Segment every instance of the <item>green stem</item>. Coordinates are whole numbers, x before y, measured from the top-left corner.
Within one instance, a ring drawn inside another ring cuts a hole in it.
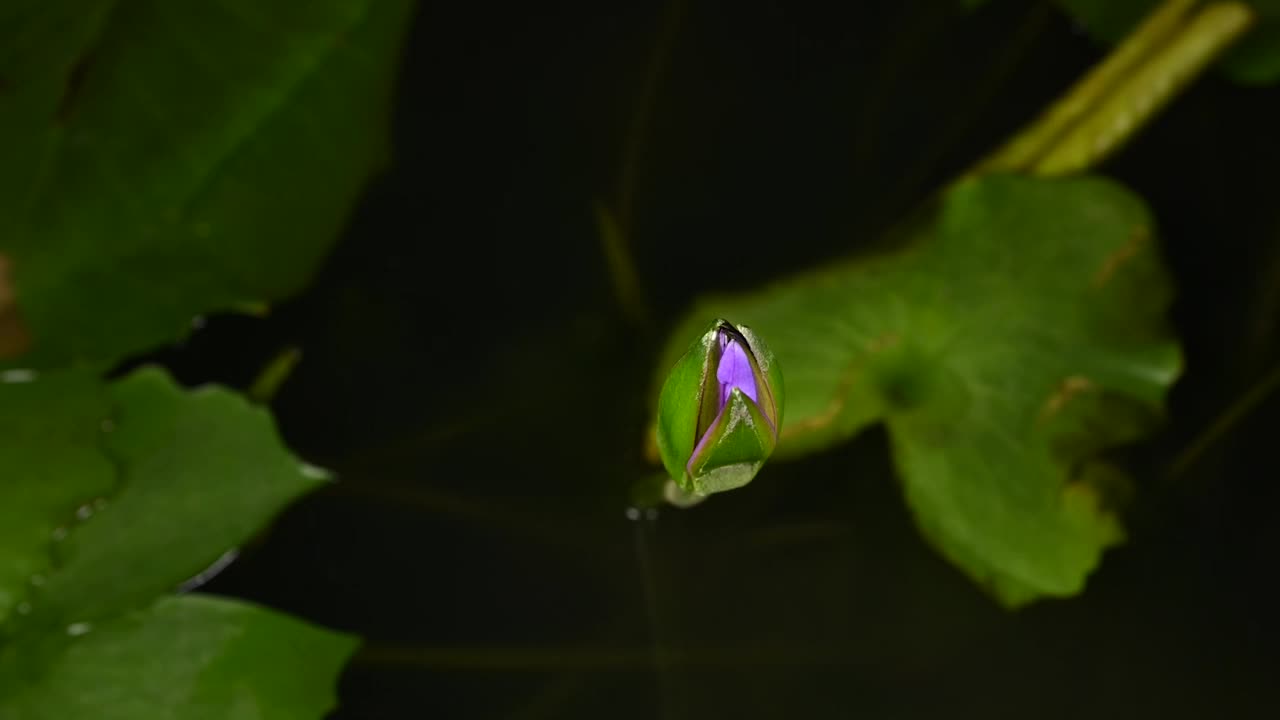
[[[1171,479],[1181,476],[1201,458],[1209,448],[1215,444],[1243,419],[1280,388],[1280,366],[1276,366],[1227,408],[1178,455],[1170,466],[1167,476]]]
[[[1168,0],[1149,15],[1105,60],[1088,73],[1043,115],[975,168],[973,172],[1027,172],[1039,175],[1060,175],[1087,170],[1101,163],[1121,147],[1252,25],[1254,13],[1244,2],[1213,2],[1198,10],[1196,0]]]
[[[617,303],[630,321],[638,327],[647,327],[650,317],[639,276],[627,237],[620,222],[604,204],[598,203],[595,209],[597,230]]]
[[[947,159],[957,142],[965,137],[990,102],[997,97],[1011,75],[1043,32],[1053,14],[1052,9],[1048,4],[1038,4],[1031,8],[1009,40],[991,62],[966,97],[965,105],[954,110],[946,124],[928,138],[920,139],[928,144],[911,170],[902,174],[903,180],[897,183],[895,192],[888,196],[896,199],[883,205],[889,208],[905,207],[911,198],[918,197],[934,171]]]
[[[655,45],[649,61],[627,132],[620,164],[616,199],[617,219],[621,227],[630,229],[641,160],[650,132],[650,125],[659,89],[669,66],[675,39],[684,15],[684,0],[668,0]]]
[[[650,322],[650,314],[631,248],[630,238],[633,225],[633,209],[641,162],[650,132],[650,124],[658,92],[669,65],[675,38],[684,13],[684,0],[669,0],[624,139],[613,207],[597,202],[596,211],[597,229],[617,301],[625,314],[638,327],[647,327]]]
[[[254,380],[247,394],[253,402],[261,404],[269,404],[301,359],[301,350],[296,347],[289,347],[279,353],[262,369]]]
[[[428,515],[454,519],[493,532],[538,542],[553,547],[578,547],[585,536],[578,526],[558,522],[532,509],[501,504],[491,499],[478,499],[454,493],[444,489],[410,485],[377,484],[359,481],[337,482],[326,491],[331,495],[350,499],[390,503],[401,509],[408,509]]]
[[[687,492],[679,488],[666,472],[662,471],[644,476],[632,484],[630,495],[631,505],[637,512],[669,505],[680,508],[691,507],[703,501],[707,497]],[[656,464],[659,460],[655,458],[650,460]]]
[[[359,652],[352,663],[366,666],[406,666],[441,671],[543,672],[584,671],[643,671],[652,669],[658,663],[683,668],[719,669],[765,667],[828,667],[842,664],[842,658],[822,654],[764,649],[752,651],[738,648],[698,650],[663,649],[656,653],[651,647],[624,648],[416,647],[395,647],[371,645]]]

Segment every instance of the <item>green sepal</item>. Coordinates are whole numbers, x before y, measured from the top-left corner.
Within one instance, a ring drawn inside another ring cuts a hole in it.
[[[686,469],[686,465],[697,443],[699,422],[702,412],[702,402],[716,352],[717,333],[721,320],[710,324],[706,332],[693,342],[686,353],[676,362],[663,385],[658,404],[656,440],[663,465],[672,479],[682,484]]]
[[[736,328],[747,341],[751,350],[750,354],[757,386],[760,390],[760,405],[765,414],[771,421],[776,431],[780,434],[782,426],[785,389],[781,370],[773,353],[759,336],[747,326],[741,325]]]
[[[773,425],[764,415],[757,404],[753,402],[738,388],[731,391],[728,401],[688,464],[687,471],[683,476],[684,482],[677,481],[683,489],[702,495],[733,489],[746,484],[755,476],[776,445],[776,432]]]

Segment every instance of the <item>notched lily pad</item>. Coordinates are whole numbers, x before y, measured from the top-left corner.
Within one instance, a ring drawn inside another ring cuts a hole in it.
[[[710,317],[725,317],[750,325],[765,336],[787,370],[788,415],[776,454],[785,459],[840,443],[875,421],[886,423],[907,500],[923,533],[956,565],[1011,607],[1042,596],[1067,596],[1079,592],[1104,549],[1124,537],[1112,503],[1125,494],[1119,472],[1098,460],[1099,452],[1137,437],[1159,418],[1164,394],[1181,370],[1180,351],[1164,320],[1171,291],[1156,250],[1151,216],[1137,198],[1117,184],[1094,176],[1051,180],[990,175],[956,184],[901,249],[800,276],[754,294],[706,298],[674,333],[660,370],[669,367],[690,335]]]
[[[233,392],[213,386],[189,390],[179,387],[160,369],[146,367],[110,385],[109,396],[115,408],[111,423],[103,428],[100,444],[120,476],[120,489],[71,530],[55,548],[58,565],[31,600],[33,620],[59,624],[88,621],[142,604],[177,588],[264,527],[287,503],[325,483],[325,474],[300,462],[281,443],[269,413]]]
[[[27,719],[191,717],[318,718],[333,702],[332,682],[356,641],[259,608],[191,595],[166,597],[262,529],[288,502],[326,482],[324,472],[301,463],[281,444],[268,411],[223,388],[182,389],[159,369],[145,368],[108,385],[89,372],[57,371],[45,374],[11,370],[0,373],[0,562],[0,717]]]
[[[15,301],[15,293],[11,276],[11,263],[7,257],[0,253],[0,357],[11,357],[20,355],[28,349],[30,340],[25,324]]]

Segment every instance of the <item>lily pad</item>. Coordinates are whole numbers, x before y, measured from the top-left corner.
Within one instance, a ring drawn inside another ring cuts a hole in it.
[[[269,412],[234,393],[214,386],[187,391],[176,386],[163,371],[147,367],[109,386],[115,411],[100,440],[104,454],[120,472],[120,491],[96,505],[55,547],[57,566],[31,600],[33,618],[55,624],[89,621],[149,602],[202,572],[269,523],[282,506],[325,483],[326,473],[301,463],[281,445]]]
[[[27,342],[0,344],[0,352],[25,367],[46,367],[80,362],[100,365],[174,341],[189,331],[192,317],[205,312],[256,308],[297,291],[306,282],[338,234],[366,180],[386,159],[391,93],[411,0],[325,0],[305,3],[214,0],[177,5],[161,0],[102,1],[24,0],[0,10],[0,194],[0,256],[6,257]]]
[[[22,648],[0,659],[0,675],[23,676],[26,682],[6,687],[0,676],[0,715],[8,720],[144,720],[151,718],[180,718],[187,720],[311,720],[321,717],[337,703],[333,686],[343,664],[356,648],[356,640],[250,604],[199,595],[163,598],[151,606],[96,624],[71,625],[63,636],[49,639],[39,648]],[[25,666],[32,654],[45,660],[38,669]]]
[[[29,612],[28,594],[45,580],[51,567],[50,547],[54,536],[76,520],[76,515],[113,490],[116,480],[115,469],[100,448],[101,423],[109,417],[110,411],[106,390],[97,379],[85,373],[56,373],[46,377],[11,371],[0,376],[0,628],[17,609]]]
[[[268,523],[288,502],[326,482],[324,472],[301,463],[282,445],[268,411],[216,386],[185,391],[159,369],[145,368],[109,385],[77,370],[37,375],[8,371],[0,391],[0,598],[5,599],[0,625],[0,718],[318,717],[332,701],[331,682],[355,641],[258,608],[190,596],[164,600],[171,592],[195,584]]]
[[[1164,321],[1171,290],[1157,253],[1152,220],[1142,202],[1118,184],[1092,176],[1050,180],[1013,176],[986,176],[955,184],[900,248],[800,276],[753,294],[705,298],[676,330],[667,346],[661,376],[708,319],[719,317],[749,325],[768,342],[787,372],[788,409],[776,456],[792,457],[836,445],[873,423],[886,423],[906,498],[924,535],[951,561],[1007,605],[1016,606],[1042,596],[1067,596],[1078,593],[1105,548],[1122,540],[1122,530],[1110,501],[1120,473],[1097,460],[1099,451],[1135,438],[1159,417],[1163,396],[1180,371],[1180,352]]]

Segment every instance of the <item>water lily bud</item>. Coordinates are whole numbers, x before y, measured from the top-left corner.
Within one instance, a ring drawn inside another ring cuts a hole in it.
[[[657,443],[664,466],[681,489],[701,496],[738,487],[750,482],[777,445],[782,417],[782,377],[772,353],[750,329],[717,319],[674,366],[663,387],[658,404]]]

